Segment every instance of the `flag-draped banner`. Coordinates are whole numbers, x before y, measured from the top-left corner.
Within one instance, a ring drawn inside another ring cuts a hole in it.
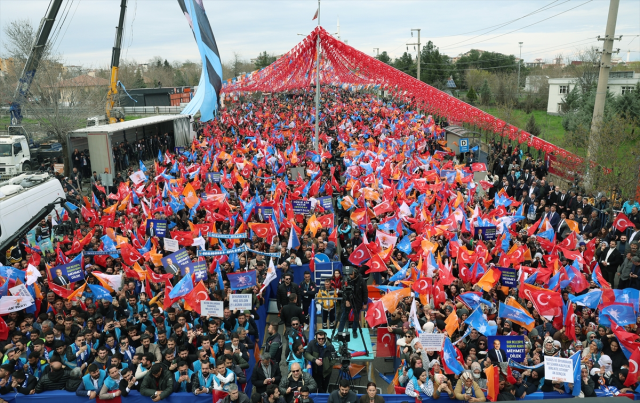
[[[271,65],[262,69],[223,82],[221,94],[233,94],[241,92],[279,92],[308,87],[316,82],[316,42],[319,35],[321,44],[320,79],[321,85],[331,85],[340,86],[346,89],[381,88],[399,97],[412,97],[419,105],[419,109],[431,114],[446,117],[450,123],[456,124],[467,123],[519,142],[562,159],[564,163],[578,164],[583,162],[582,158],[501,120],[483,111],[396,69],[389,65],[361,52],[333,37],[323,27],[317,27],[305,39]]]

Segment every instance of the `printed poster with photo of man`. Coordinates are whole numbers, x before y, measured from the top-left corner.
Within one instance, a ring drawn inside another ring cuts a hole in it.
[[[181,269],[181,273],[183,277],[189,276],[195,272],[195,283],[196,283],[202,280],[207,280],[207,263],[204,261],[197,261],[184,265]]]
[[[182,272],[182,268],[187,265],[191,263],[191,261],[188,252],[183,248],[161,259],[165,272],[175,275]]]
[[[84,271],[82,268],[82,262],[72,262],[67,264],[57,266],[49,269],[51,281],[55,284],[61,286],[68,286],[72,283],[79,281],[84,280]]]

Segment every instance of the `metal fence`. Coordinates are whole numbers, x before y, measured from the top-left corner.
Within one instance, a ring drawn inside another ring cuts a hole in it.
[[[181,113],[184,108],[181,106],[145,106],[143,107],[124,107],[114,108],[114,109],[123,111],[125,116],[138,115],[147,115],[170,114],[177,114]]]

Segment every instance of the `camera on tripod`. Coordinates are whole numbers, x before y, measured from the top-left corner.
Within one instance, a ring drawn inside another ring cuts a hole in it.
[[[341,332],[336,335],[336,341],[340,342],[341,343],[346,343],[350,342],[350,336],[349,332]]]

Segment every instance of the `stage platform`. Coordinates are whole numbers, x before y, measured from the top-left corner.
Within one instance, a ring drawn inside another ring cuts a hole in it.
[[[369,354],[351,358],[353,362],[362,364],[363,363],[374,359],[374,354],[370,334],[370,329],[364,327],[362,330],[363,339],[358,330],[358,338],[354,338],[351,330],[349,330],[350,340],[347,345],[350,353],[359,352],[365,352],[365,344]],[[332,343],[338,353],[341,343],[335,341],[337,334],[337,331],[333,338]],[[324,329],[330,338],[331,336],[332,329]]]

